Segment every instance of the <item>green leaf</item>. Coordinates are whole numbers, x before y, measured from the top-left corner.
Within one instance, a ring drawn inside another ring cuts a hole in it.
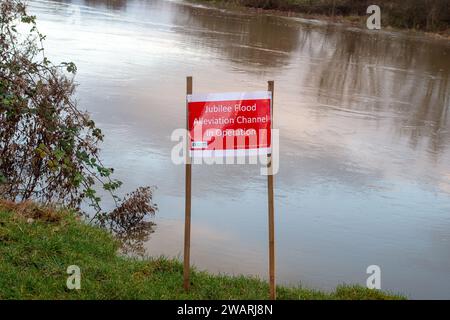
[[[77,69],[76,65],[72,62],[62,62],[61,65],[65,67],[66,67],[67,72],[74,74],[76,73]]]
[[[80,185],[83,180],[83,176],[78,172],[77,172],[74,177],[73,180],[74,185],[77,187]]]
[[[21,17],[21,22],[26,23],[33,23],[34,25],[36,18],[36,16],[32,16],[26,15]]]
[[[54,154],[54,155],[57,160],[58,161],[62,161],[60,160],[64,157],[65,153],[62,149],[59,149],[55,150],[53,154]]]

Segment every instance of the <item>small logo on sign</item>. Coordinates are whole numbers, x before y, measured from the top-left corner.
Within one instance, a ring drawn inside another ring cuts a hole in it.
[[[192,148],[196,149],[200,149],[207,148],[208,144],[207,146],[207,141],[193,141],[192,144]]]

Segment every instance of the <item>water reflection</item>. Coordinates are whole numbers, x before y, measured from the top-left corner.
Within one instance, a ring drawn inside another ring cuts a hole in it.
[[[118,10],[123,10],[126,8],[128,0],[53,0],[51,1],[67,4],[72,4],[81,5],[100,8]]]
[[[84,4],[88,6],[111,9],[117,10],[121,10],[125,9],[127,4],[127,0],[84,0]]]
[[[405,38],[388,38],[384,35],[368,35],[360,32],[346,33],[330,31],[324,39],[315,55],[323,60],[320,64],[310,68],[308,77],[316,83],[318,102],[334,106],[345,112],[359,112],[363,115],[393,118],[392,124],[396,129],[396,134],[409,136],[412,147],[418,146],[420,139],[427,139],[430,149],[434,155],[441,153],[442,149],[448,147],[450,132],[448,128],[448,115],[450,86],[449,81],[450,59],[450,47],[439,44]]]
[[[285,65],[289,62],[289,54],[297,49],[299,43],[298,38],[298,28],[291,23],[286,22],[271,16],[260,15],[255,18],[244,15],[238,15],[220,11],[212,11],[199,8],[194,8],[187,6],[183,6],[176,14],[175,23],[182,24],[188,21],[190,26],[189,31],[193,27],[193,32],[186,31],[188,35],[193,38],[188,41],[199,46],[204,50],[217,52],[226,56],[226,58],[234,62],[248,66],[279,67]],[[201,29],[203,32],[196,31]]]

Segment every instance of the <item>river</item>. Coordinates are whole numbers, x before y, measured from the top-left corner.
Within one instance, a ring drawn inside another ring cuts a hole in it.
[[[40,31],[47,35],[46,52],[52,61],[74,61],[77,65],[77,97],[80,107],[89,111],[106,136],[101,155],[124,183],[124,192],[141,185],[157,185],[154,201],[160,206],[155,220],[157,227],[145,245],[148,255],[182,257],[184,221],[184,167],[172,164],[170,155],[175,143],[170,138],[172,131],[185,125],[185,82],[188,75],[194,76],[194,92],[251,91],[266,90],[268,80],[275,80],[275,101],[274,126],[280,130],[280,169],[275,179],[277,283],[329,290],[342,283],[366,284],[368,265],[378,265],[381,269],[381,289],[405,294],[411,298],[450,298],[450,42],[407,32],[361,30],[344,26],[271,15],[213,9],[180,1],[106,0],[43,1],[30,0],[30,12],[36,15]],[[249,274],[266,278],[268,270],[267,199],[267,182],[256,165],[193,166],[192,232],[191,260],[199,269],[231,274]]]

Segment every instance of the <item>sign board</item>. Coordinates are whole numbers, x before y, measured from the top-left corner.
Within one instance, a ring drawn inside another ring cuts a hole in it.
[[[187,95],[189,143],[190,157],[235,156],[271,154],[271,109],[272,93],[268,91],[259,91],[257,92],[230,93],[196,94]]]
[[[193,94],[193,77],[186,77],[186,110],[187,114],[186,123],[186,142],[189,153],[185,166],[185,217],[184,250],[183,285],[187,292],[190,287],[190,254],[191,232],[191,202],[192,188],[191,184],[192,170],[191,157],[206,157],[252,155],[267,155],[268,180],[268,209],[269,253],[269,293],[271,299],[276,299],[275,268],[275,239],[274,216],[274,184],[272,164],[271,139],[274,81],[268,81],[268,91],[237,93]]]

